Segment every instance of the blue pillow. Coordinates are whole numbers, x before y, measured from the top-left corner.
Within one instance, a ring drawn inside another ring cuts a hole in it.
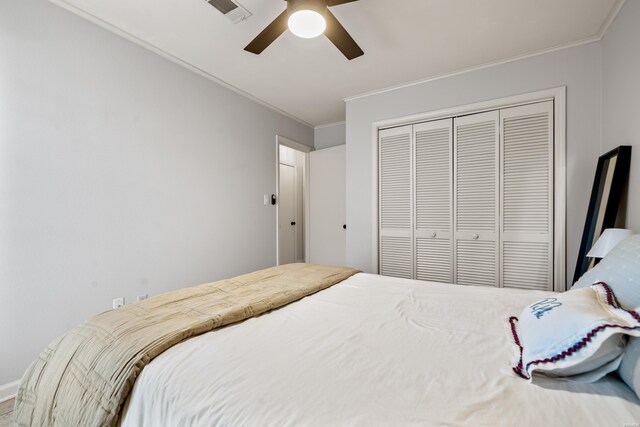
[[[626,308],[637,311],[640,307],[640,235],[635,235],[625,240],[619,244],[597,265],[586,273],[573,285],[573,289],[588,287],[599,281],[607,283],[613,290],[620,304]],[[623,381],[640,396],[640,338],[630,338],[618,372]]]

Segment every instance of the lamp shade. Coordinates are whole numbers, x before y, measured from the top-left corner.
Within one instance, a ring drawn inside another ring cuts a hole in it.
[[[633,231],[626,229],[617,229],[614,228],[610,229],[606,229],[599,238],[588,253],[586,257],[595,258],[603,258],[620,242],[633,235]]]

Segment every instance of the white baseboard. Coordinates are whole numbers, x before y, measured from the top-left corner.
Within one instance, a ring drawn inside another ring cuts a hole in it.
[[[8,384],[0,385],[0,403],[15,397],[20,383],[20,379],[15,381]]]

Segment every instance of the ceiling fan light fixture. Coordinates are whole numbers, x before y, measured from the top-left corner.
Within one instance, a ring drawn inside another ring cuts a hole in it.
[[[356,42],[328,8],[354,2],[359,0],[286,0],[287,6],[286,10],[281,13],[259,34],[245,47],[245,51],[258,55],[260,54],[288,29],[297,36],[303,38],[313,38],[324,34],[349,61],[364,55],[364,51],[360,48]]]
[[[308,39],[317,37],[323,34],[326,28],[326,21],[324,16],[320,13],[314,10],[308,9],[302,9],[290,14],[288,21],[288,28],[293,34],[299,37]]]

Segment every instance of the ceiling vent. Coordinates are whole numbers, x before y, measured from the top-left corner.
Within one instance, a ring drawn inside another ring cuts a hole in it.
[[[241,5],[241,4],[234,0],[206,0],[208,3],[219,11],[234,23],[237,23],[244,20],[248,19],[252,14]]]

